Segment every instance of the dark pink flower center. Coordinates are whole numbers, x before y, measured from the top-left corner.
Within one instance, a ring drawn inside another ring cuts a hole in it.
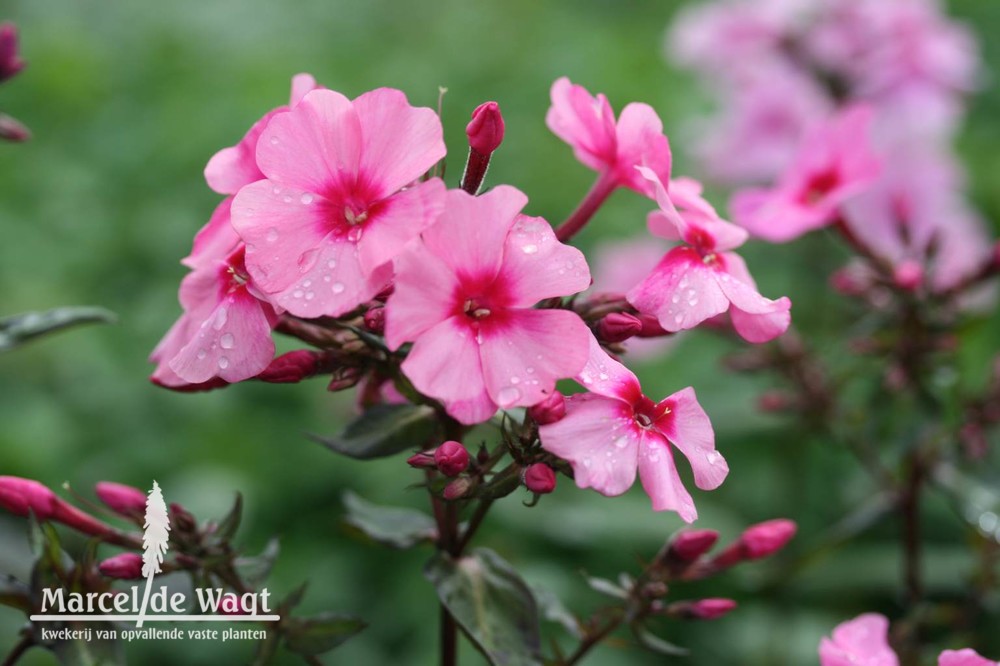
[[[655,429],[658,423],[665,417],[671,413],[670,406],[666,401],[660,403],[656,403],[644,395],[641,395],[637,400],[633,402],[633,421],[642,428],[648,430]]]
[[[812,205],[818,202],[839,186],[841,181],[840,176],[836,168],[830,167],[811,176],[803,189],[800,199],[803,204]]]
[[[230,294],[239,289],[245,287],[250,280],[250,277],[245,265],[245,246],[241,244],[239,248],[228,257],[220,271],[220,277],[219,281],[222,294]]]
[[[330,229],[338,236],[346,237],[348,241],[356,242],[361,239],[365,227],[372,222],[384,204],[384,200],[379,200],[376,195],[360,184],[354,187],[341,189],[326,195],[327,203],[326,216]]]

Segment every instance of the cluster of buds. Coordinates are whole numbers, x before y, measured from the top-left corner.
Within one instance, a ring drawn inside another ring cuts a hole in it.
[[[17,29],[13,24],[7,22],[0,24],[0,83],[4,82],[18,74],[26,65],[19,53]],[[22,142],[27,140],[31,137],[31,133],[25,126],[15,119],[5,114],[0,113],[0,139],[17,142]]]

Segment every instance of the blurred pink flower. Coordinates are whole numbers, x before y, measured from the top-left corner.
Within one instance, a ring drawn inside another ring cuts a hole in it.
[[[567,415],[557,422],[538,428],[543,448],[568,461],[573,468],[576,483],[581,489],[590,487],[608,496],[620,495],[632,486],[638,471],[643,487],[652,500],[653,509],[676,511],[688,524],[697,518],[697,511],[690,495],[683,485],[674,463],[671,446],[678,448],[690,461],[697,487],[704,490],[717,489],[728,473],[728,464],[715,447],[713,429],[692,388],[686,388],[657,403],[645,396],[634,374],[607,354],[590,335],[588,362],[576,379],[590,392],[567,397]]]
[[[959,650],[945,650],[939,655],[938,666],[998,666],[998,662],[984,658],[970,648]]]
[[[898,658],[888,643],[888,619],[881,615],[869,613],[838,625],[833,631],[831,639],[825,637],[821,640],[819,648],[820,666],[899,666]]]
[[[233,203],[233,225],[247,244],[246,267],[257,284],[278,305],[299,317],[338,316],[355,308],[383,290],[393,275],[391,261],[415,238],[436,219],[443,203],[444,184],[438,179],[414,183],[446,154],[440,121],[434,110],[410,106],[403,92],[382,88],[364,94],[352,101],[332,90],[313,90],[293,108],[270,119],[257,144],[257,165],[267,178],[241,188]]]
[[[422,240],[398,258],[396,286],[386,305],[386,340],[392,350],[409,341],[415,342],[401,369],[421,392],[442,401],[451,415],[466,425],[486,421],[499,408],[534,405],[552,394],[557,380],[574,376],[586,363],[589,329],[575,313],[560,309],[532,309],[539,300],[578,293],[590,285],[590,273],[581,251],[558,242],[546,220],[519,214],[528,198],[513,187],[500,186],[477,198],[459,190],[447,192],[445,209],[438,222],[423,233]]]
[[[838,219],[841,206],[852,197],[862,192],[878,178],[881,164],[872,151],[870,132],[873,112],[869,107],[855,105],[846,108],[827,123],[815,129],[804,141],[795,160],[784,173],[777,185],[770,189],[752,189],[736,192],[731,205],[735,221],[756,236],[777,243],[789,241],[810,231],[829,225]]]
[[[266,178],[257,166],[256,153],[258,140],[271,118],[292,108],[309,92],[319,87],[311,75],[302,73],[292,77],[290,100],[289,105],[277,107],[266,114],[253,125],[236,145],[219,150],[210,160],[204,170],[206,181],[211,188],[220,194],[235,195],[243,186]]]
[[[664,134],[661,120],[649,105],[641,103],[628,103],[617,120],[606,97],[602,93],[594,97],[584,88],[564,77],[557,80],[551,88],[551,105],[545,118],[550,130],[572,147],[578,160],[586,166],[600,173],[607,179],[608,187],[625,186],[647,196],[653,197],[652,189],[635,170],[635,166],[644,166],[651,169],[665,181],[670,178],[671,156],[669,142]]]
[[[21,71],[26,65],[19,53],[17,27],[9,22],[2,22],[0,26],[0,82],[10,79]]]
[[[728,310],[734,327],[744,339],[756,343],[768,341],[782,334],[789,326],[791,301],[786,297],[773,301],[760,296],[741,256],[729,251],[741,245],[747,238],[746,231],[719,218],[714,210],[700,195],[700,185],[693,180],[672,181],[669,194],[654,173],[646,169],[639,169],[654,186],[660,210],[650,214],[648,224],[653,234],[669,240],[682,240],[685,244],[670,251],[643,282],[628,293],[628,301],[641,312],[655,315],[663,329],[672,332],[691,328]]]

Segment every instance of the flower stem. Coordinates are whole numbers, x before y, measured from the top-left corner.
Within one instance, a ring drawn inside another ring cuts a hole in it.
[[[617,178],[610,172],[602,172],[583,200],[573,212],[556,230],[556,236],[561,242],[566,242],[578,233],[584,227],[619,184]]]

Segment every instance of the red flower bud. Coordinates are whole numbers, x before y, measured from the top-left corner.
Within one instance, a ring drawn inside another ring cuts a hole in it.
[[[597,327],[597,336],[602,342],[613,343],[622,342],[639,334],[644,328],[643,323],[638,317],[625,313],[611,313],[601,319]]]
[[[0,139],[16,142],[23,142],[31,139],[31,133],[29,129],[17,120],[7,115],[0,113]]]
[[[834,272],[829,279],[830,286],[836,291],[844,296],[855,297],[865,294],[874,284],[875,276],[868,266],[856,262],[852,262]]]
[[[8,22],[4,22],[0,27],[0,81],[4,81],[11,78],[24,68],[25,63],[20,57],[18,49],[18,38],[16,26]]]
[[[759,559],[770,556],[782,549],[793,537],[798,529],[796,523],[787,519],[775,519],[751,526],[744,531],[740,538],[745,550],[747,559]]]
[[[197,529],[197,521],[193,515],[183,507],[177,503],[171,503],[169,506],[169,521],[172,528],[179,533],[194,533]]]
[[[669,615],[686,619],[714,620],[727,614],[736,608],[737,604],[734,600],[722,598],[708,598],[700,600],[676,602],[667,607],[666,612]]]
[[[457,476],[467,468],[469,463],[470,458],[467,450],[461,443],[449,440],[440,445],[434,452],[434,459],[438,469],[445,475],[451,477]]]
[[[384,333],[385,327],[385,312],[384,307],[374,307],[366,311],[364,315],[364,324],[366,329],[373,333],[380,335]]]
[[[566,413],[565,398],[560,392],[555,391],[544,400],[532,406],[528,410],[528,414],[530,418],[540,425],[545,425],[557,422],[563,418]]]
[[[276,358],[257,376],[259,380],[270,383],[296,383],[306,378],[314,376],[319,371],[324,355],[320,352],[302,349],[289,352]]]
[[[523,473],[523,484],[532,492],[538,494],[546,494],[550,493],[555,489],[557,480],[555,472],[547,465],[543,463],[535,463],[526,468]]]
[[[915,291],[922,285],[924,278],[924,268],[919,262],[912,260],[905,260],[895,267],[893,274],[893,280],[897,287],[906,291]]]
[[[363,376],[362,369],[352,366],[345,366],[336,369],[332,374],[330,383],[327,387],[328,391],[335,392],[352,388],[359,383]]]
[[[505,127],[503,118],[498,105],[494,100],[482,104],[473,111],[470,123],[465,127],[470,147],[482,155],[488,156],[498,148],[503,140]]]
[[[126,485],[113,482],[101,481],[96,484],[95,491],[98,497],[104,504],[117,513],[126,517],[140,516],[144,514],[146,506],[146,494],[136,488]]]
[[[641,330],[637,333],[637,337],[644,338],[651,338],[667,336],[672,334],[662,327],[656,317],[648,314],[640,314],[636,317],[641,322],[642,326]]]
[[[16,515],[25,517],[32,513],[40,520],[48,520],[55,514],[57,505],[62,501],[50,489],[37,481],[11,476],[0,476],[0,506]]]
[[[437,469],[437,464],[433,453],[420,452],[407,459],[407,462],[411,467],[423,469]]]
[[[758,409],[764,413],[778,413],[785,412],[792,408],[796,403],[795,398],[784,391],[775,390],[766,391],[758,396],[757,403]]]
[[[143,561],[141,556],[135,553],[123,553],[104,560],[98,565],[99,571],[107,577],[126,580],[136,580],[142,578],[142,571]]]
[[[669,562],[688,563],[695,561],[713,547],[718,539],[719,535],[718,531],[707,529],[685,529],[675,534],[668,547],[666,557]]]

